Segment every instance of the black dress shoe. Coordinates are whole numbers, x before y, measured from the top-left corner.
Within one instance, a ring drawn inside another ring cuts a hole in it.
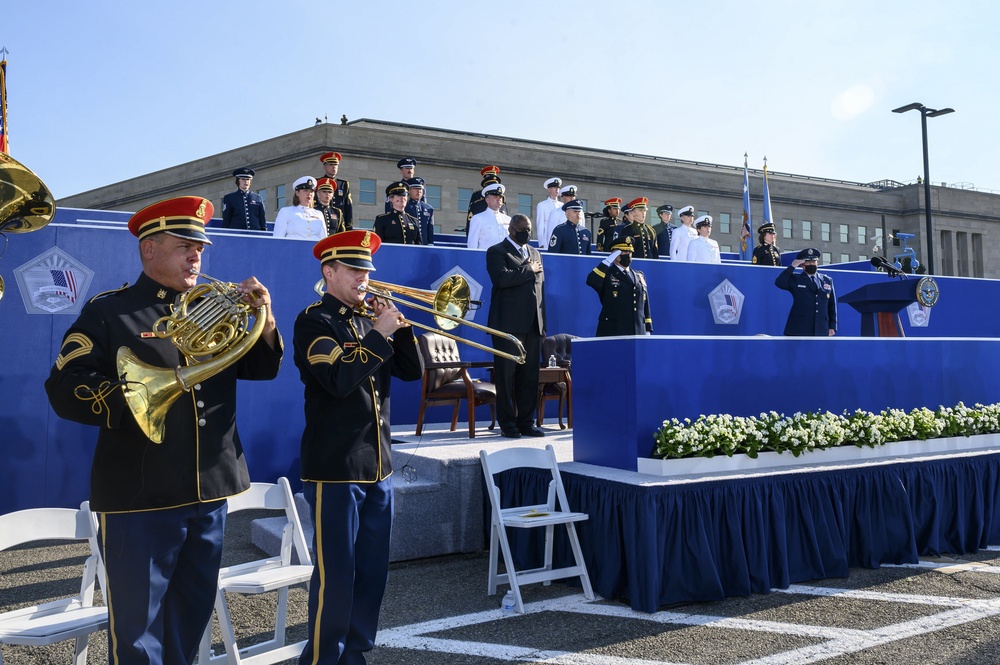
[[[539,428],[533,427],[528,427],[519,430],[520,435],[526,436],[537,437],[545,437],[545,432]]]
[[[505,429],[501,428],[501,435],[506,438],[510,438],[514,439],[521,438],[522,434],[518,430],[514,429]]]

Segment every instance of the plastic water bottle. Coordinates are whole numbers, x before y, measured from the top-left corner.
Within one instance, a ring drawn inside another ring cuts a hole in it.
[[[555,368],[558,366],[556,358],[554,354],[549,356],[550,357],[548,361],[548,367],[551,368]]]
[[[512,590],[508,590],[501,602],[501,609],[506,614],[514,614],[516,605],[514,595]]]

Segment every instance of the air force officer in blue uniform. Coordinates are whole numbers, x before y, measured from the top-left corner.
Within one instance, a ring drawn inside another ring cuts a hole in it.
[[[784,331],[785,336],[832,336],[836,334],[837,322],[837,301],[832,278],[817,272],[820,252],[813,247],[801,251],[790,265],[778,275],[775,281],[777,287],[788,291],[792,294],[793,302]],[[794,272],[801,265],[803,272]]]
[[[251,168],[240,168],[232,172],[239,190],[226,195],[223,199],[222,228],[254,230],[266,231],[266,224],[263,199],[256,193],[249,190],[255,173]]]

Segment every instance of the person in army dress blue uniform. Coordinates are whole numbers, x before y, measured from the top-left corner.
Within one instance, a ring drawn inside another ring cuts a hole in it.
[[[391,212],[377,216],[374,222],[374,231],[380,238],[381,242],[399,244],[422,244],[418,219],[405,212],[408,187],[405,182],[399,181],[390,184],[386,189],[386,195],[390,200],[393,208]]]
[[[620,225],[620,216],[622,200],[619,196],[604,201],[603,216],[599,223],[596,243],[598,251],[605,252],[611,251],[609,248],[614,237],[614,229]]]
[[[423,372],[419,351],[411,328],[393,303],[373,299],[369,315],[363,314],[365,295],[359,288],[367,286],[370,271],[375,270],[371,259],[381,243],[372,231],[354,230],[329,236],[314,245],[313,254],[321,263],[325,289],[322,299],[306,308],[296,319],[293,338],[294,360],[304,386],[306,423],[301,442],[301,475],[315,530],[313,545],[316,563],[309,588],[307,641],[299,663],[365,663],[364,653],[373,648],[388,571],[393,504],[392,458],[390,420],[391,376],[406,381],[420,380]]]
[[[434,208],[423,200],[424,188],[424,180],[418,176],[405,181],[408,187],[408,197],[404,209],[406,213],[418,220],[422,245],[434,245]]]
[[[651,334],[653,330],[648,297],[648,289],[643,273],[631,267],[633,248],[632,238],[627,236],[614,241],[611,246],[612,254],[606,258],[587,275],[586,284],[594,289],[600,298],[602,307],[598,321],[596,336],[642,335]]]
[[[263,199],[256,193],[249,190],[255,173],[253,169],[247,168],[240,168],[232,172],[239,190],[226,195],[223,199],[223,205],[222,228],[254,230],[266,231],[265,209]]]
[[[142,270],[136,283],[90,300],[67,332],[44,389],[55,412],[64,419],[100,427],[90,475],[90,507],[99,516],[98,538],[106,573],[105,600],[110,612],[108,662],[126,665],[157,663],[192,663],[212,612],[221,561],[228,498],[250,488],[250,479],[236,423],[237,380],[270,380],[278,374],[283,352],[267,289],[252,276],[239,284],[236,290],[251,307],[268,306],[261,336],[241,359],[196,384],[168,409],[161,443],[154,443],[137,422],[123,395],[124,385],[142,388],[139,378],[120,372],[116,360],[120,347],[127,347],[144,363],[170,370],[190,363],[170,339],[154,335],[158,319],[170,315],[176,298],[196,285],[204,247],[212,243],[203,231],[214,210],[210,201],[192,195],[157,202],[132,215],[127,228],[137,237]]]
[[[758,228],[758,244],[754,249],[752,257],[752,263],[756,265],[771,266],[781,266],[780,253],[780,249],[775,245],[776,231],[773,223],[768,222]]]
[[[820,253],[816,248],[809,248],[801,251],[793,262],[779,274],[775,281],[777,287],[788,291],[792,294],[793,302],[784,331],[785,336],[832,336],[836,334],[837,322],[837,301],[832,278],[817,271]],[[794,272],[801,265],[803,272]]]
[[[658,258],[658,251],[655,232],[645,223],[648,201],[647,197],[639,197],[629,202],[625,216],[626,221],[625,225],[616,228],[614,241],[624,237],[632,237],[634,252],[634,258],[641,258],[654,259]]]
[[[332,203],[338,185],[335,179],[329,178],[319,178],[316,182],[316,198],[313,207],[321,213],[325,221],[328,235],[349,230],[344,223],[342,212]]]
[[[339,165],[342,160],[342,155],[337,152],[328,152],[321,155],[320,160],[323,165],[325,177],[333,179],[338,185],[333,197],[332,204],[341,211],[344,227],[350,231],[353,227],[353,203],[349,184],[347,180],[336,177],[339,171]]]
[[[575,199],[564,204],[560,210],[565,214],[566,221],[555,228],[549,242],[549,251],[553,253],[566,254],[589,255],[591,251],[591,235],[589,229],[581,225],[584,214],[583,203]]]

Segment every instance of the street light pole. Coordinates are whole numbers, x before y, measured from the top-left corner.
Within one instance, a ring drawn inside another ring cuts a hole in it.
[[[924,175],[923,177],[926,232],[927,243],[926,248],[926,259],[925,263],[928,275],[934,273],[933,240],[930,187],[927,125],[926,121],[927,117],[935,117],[954,112],[953,108],[935,109],[928,108],[921,103],[913,103],[893,110],[892,113],[903,113],[913,110],[918,110],[921,115],[922,142]]]

